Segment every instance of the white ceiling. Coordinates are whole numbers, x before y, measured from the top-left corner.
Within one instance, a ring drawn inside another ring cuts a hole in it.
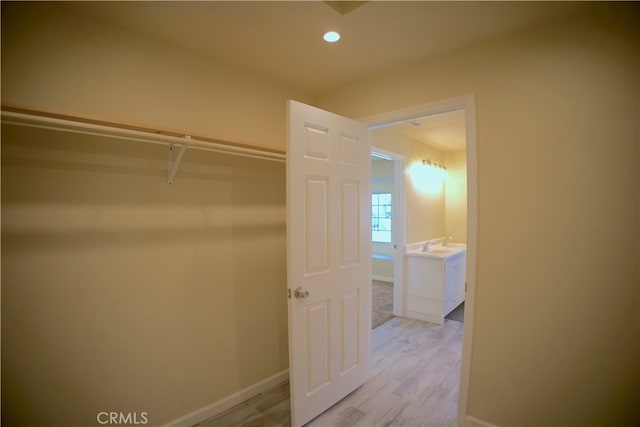
[[[287,83],[311,95],[315,95],[367,76],[396,68],[470,46],[551,20],[559,19],[581,7],[577,2],[482,2],[392,1],[349,2],[293,1],[224,2],[220,1],[184,2],[179,1],[95,2],[64,2],[65,7],[77,13],[151,37],[167,44],[190,50],[224,64],[260,74]],[[396,126],[396,131],[445,151],[464,150],[466,145],[464,122],[464,114],[460,112],[421,119],[419,128],[404,123]],[[323,42],[322,35],[329,30],[338,30],[343,38],[333,45]]]
[[[405,123],[396,124],[392,126],[392,131],[432,146],[442,151],[462,151],[466,150],[466,139],[465,114],[463,110],[428,116],[420,119],[415,119]]]
[[[64,6],[87,16],[147,35],[166,43],[191,50],[222,63],[270,76],[314,95],[372,74],[399,67],[450,51],[467,47],[566,15],[579,7],[579,3],[567,2],[481,2],[388,1],[354,2],[355,9],[349,10],[346,2],[329,4],[320,1],[248,2],[243,1],[225,2],[218,1],[186,2],[177,1],[101,2],[64,2]],[[338,43],[328,44],[322,40],[323,33],[331,29],[339,31],[343,37]]]

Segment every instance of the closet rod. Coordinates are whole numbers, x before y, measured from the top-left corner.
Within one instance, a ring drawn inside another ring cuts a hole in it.
[[[286,162],[286,154],[266,149],[250,148],[242,147],[204,140],[197,137],[192,137],[186,134],[182,137],[178,136],[164,135],[152,130],[136,130],[118,126],[114,124],[100,124],[64,118],[59,118],[42,115],[2,110],[2,123],[39,128],[120,139],[197,149],[252,158],[282,162]]]

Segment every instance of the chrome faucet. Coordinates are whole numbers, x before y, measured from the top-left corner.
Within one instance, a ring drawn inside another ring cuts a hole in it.
[[[443,246],[448,246],[448,242],[453,239],[450,235],[449,237],[444,237],[430,240],[429,243],[432,245],[438,243],[439,243]]]
[[[426,241],[423,246],[422,251],[424,252],[428,252],[430,247],[435,244],[439,243],[443,246],[448,246],[448,241],[454,239],[451,236],[447,237],[438,238]]]

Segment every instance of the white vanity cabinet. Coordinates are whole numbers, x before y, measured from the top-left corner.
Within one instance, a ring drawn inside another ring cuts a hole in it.
[[[457,256],[453,256],[449,259],[444,259],[444,267],[445,271],[444,278],[444,308],[443,317],[447,315],[460,304],[464,301],[465,293],[465,277],[466,251]]]
[[[442,247],[447,249],[437,250],[433,252],[413,251],[406,253],[406,277],[407,281],[406,294],[406,316],[443,325],[445,316],[464,301],[465,289],[466,247],[463,245]]]

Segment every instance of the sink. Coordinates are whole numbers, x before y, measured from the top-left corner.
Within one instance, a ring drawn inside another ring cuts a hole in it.
[[[424,251],[426,252],[436,254],[448,254],[459,250],[459,248],[451,247],[452,248],[446,247],[430,247],[428,251]]]
[[[415,250],[408,252],[407,251],[407,255],[416,255],[425,257],[442,259],[446,259],[456,254],[462,253],[466,251],[466,244],[450,244],[446,246],[438,245],[430,246],[427,251],[420,249]]]
[[[466,248],[466,245],[454,244],[450,244],[446,246],[442,245],[437,245],[429,246],[428,250],[426,251],[423,248],[423,252],[425,252],[436,254],[448,254],[459,251],[462,248]]]

